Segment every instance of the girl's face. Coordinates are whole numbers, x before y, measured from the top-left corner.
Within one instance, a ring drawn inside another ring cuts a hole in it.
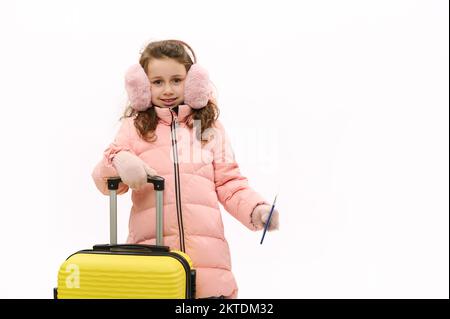
[[[176,106],[180,104],[184,101],[184,88],[186,75],[187,73],[184,65],[171,58],[164,58],[162,59],[152,59],[149,63],[147,73],[149,79],[152,99],[152,104],[160,107],[167,108]]]

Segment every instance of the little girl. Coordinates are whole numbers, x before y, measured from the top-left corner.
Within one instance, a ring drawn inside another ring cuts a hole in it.
[[[146,183],[148,175],[158,175],[165,178],[163,244],[175,250],[181,250],[189,255],[197,272],[197,298],[237,298],[238,288],[231,270],[231,262],[228,244],[225,238],[219,203],[233,216],[252,231],[260,230],[265,226],[271,207],[259,194],[249,187],[247,179],[241,174],[223,125],[217,120],[219,112],[216,103],[215,93],[206,71],[197,64],[194,52],[186,43],[175,39],[149,43],[141,54],[139,62],[126,72],[125,85],[130,103],[121,119],[122,123],[113,143],[105,150],[103,158],[94,169],[92,176],[98,189],[104,194],[109,194],[106,183],[107,177],[120,176],[123,182],[116,193],[122,194],[132,188],[132,202],[127,243],[140,244],[155,244],[155,196],[151,196],[153,187]],[[278,229],[279,214],[275,209],[268,230]],[[188,54],[186,48],[192,53],[193,58]]]

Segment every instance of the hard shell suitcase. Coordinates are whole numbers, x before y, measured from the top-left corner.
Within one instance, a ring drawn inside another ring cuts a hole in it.
[[[148,176],[148,182],[153,184],[156,195],[156,245],[145,245],[117,244],[117,191],[121,178],[114,178],[108,179],[108,188],[110,192],[110,244],[96,245],[91,249],[81,250],[69,256],[59,269],[57,286],[54,290],[54,299],[85,299],[92,298],[97,299],[128,298],[139,299],[143,298],[162,299],[195,299],[195,270],[188,255],[180,251],[170,250],[168,246],[163,246],[163,201],[164,179],[158,176]]]

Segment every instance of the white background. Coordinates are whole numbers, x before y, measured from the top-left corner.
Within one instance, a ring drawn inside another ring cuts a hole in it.
[[[172,38],[184,40],[191,45],[219,91],[220,117],[233,141],[236,157],[251,186],[270,201],[279,190],[278,208],[281,214],[281,231],[267,234],[264,245],[259,245],[261,233],[252,233],[223,211],[226,233],[231,249],[234,272],[240,288],[239,298],[449,298],[448,132],[449,72],[448,1],[192,1],[1,1],[0,6],[0,69],[1,141],[0,298],[51,298],[59,266],[68,255],[80,249],[108,241],[108,200],[95,187],[90,174],[116,133],[126,99],[122,77],[128,66],[137,62],[140,50],[148,41]],[[126,240],[130,193],[119,198],[119,240]]]

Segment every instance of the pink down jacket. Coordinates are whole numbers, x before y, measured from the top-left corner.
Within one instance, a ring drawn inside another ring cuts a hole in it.
[[[224,230],[219,203],[234,217],[251,230],[256,230],[251,221],[251,213],[258,204],[266,203],[262,197],[249,186],[247,178],[241,175],[238,164],[236,163],[229,139],[220,121],[216,121],[212,140],[203,146],[194,136],[194,129],[187,128],[186,121],[192,110],[188,105],[179,105],[177,112],[168,108],[155,108],[159,121],[156,129],[157,141],[150,143],[140,138],[131,117],[124,119],[113,143],[105,150],[103,158],[95,167],[92,176],[98,189],[104,194],[108,194],[106,178],[118,175],[112,164],[112,159],[117,152],[124,150],[135,154],[165,179],[164,202],[164,231],[163,236],[164,244],[172,249],[184,251],[190,256],[197,271],[197,298],[224,296],[228,298],[237,298],[238,286],[232,273],[229,247],[224,235]],[[132,190],[132,205],[129,222],[129,232],[127,243],[142,244],[155,244],[155,196],[152,184],[148,184],[137,190]],[[128,191],[129,187],[121,182],[118,193],[122,194]]]

